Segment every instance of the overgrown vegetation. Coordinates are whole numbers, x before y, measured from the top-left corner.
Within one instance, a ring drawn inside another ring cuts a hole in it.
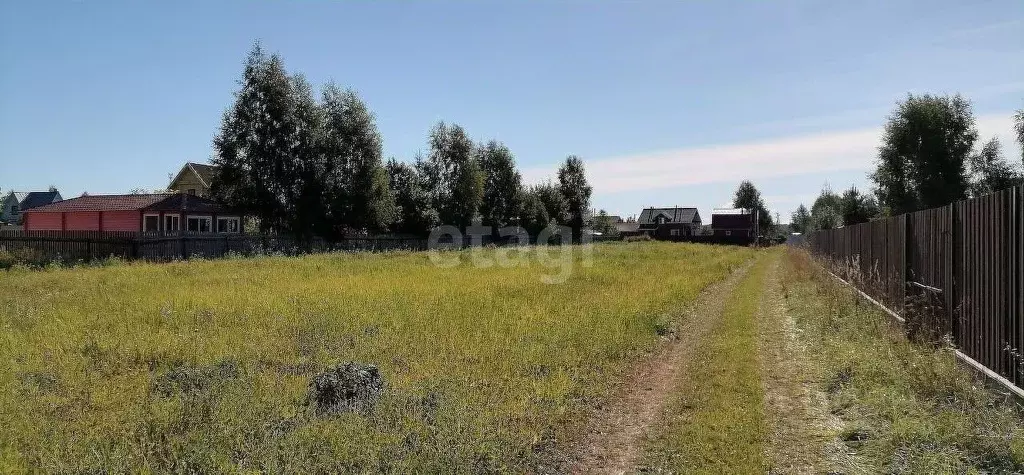
[[[787,253],[784,281],[788,309],[796,320],[813,362],[820,390],[827,395],[831,411],[842,420],[843,428],[838,435],[861,467],[847,467],[852,471],[896,473],[1018,473],[1024,469],[1024,435],[1020,409],[1015,403],[985,388],[984,383],[968,370],[958,364],[951,348],[910,343],[904,335],[905,330],[879,309],[864,301],[820,271],[803,251],[792,250]]]
[[[767,467],[763,452],[767,431],[763,409],[763,392],[758,362],[756,318],[768,265],[777,255],[775,250],[763,253],[749,274],[740,282],[724,310],[720,323],[696,352],[689,363],[685,379],[679,387],[678,400],[671,403],[665,414],[664,424],[650,442],[642,470],[663,473],[763,473]]]
[[[474,268],[466,258],[458,268],[434,267],[424,253],[342,254],[91,267],[34,271],[15,269],[0,275],[6,291],[0,294],[0,472],[95,473],[156,472],[202,473],[225,472],[324,473],[352,472],[431,473],[497,471],[522,472],[544,462],[557,443],[576,438],[590,408],[609,394],[623,370],[656,343],[665,312],[694,298],[706,285],[722,278],[753,255],[749,249],[665,243],[621,243],[597,247],[591,268],[575,262],[572,278],[562,285],[545,285],[539,277],[554,272],[531,252],[528,266]]]

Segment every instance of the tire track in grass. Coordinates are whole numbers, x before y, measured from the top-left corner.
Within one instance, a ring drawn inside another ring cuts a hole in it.
[[[692,354],[719,321],[726,303],[751,267],[747,265],[725,279],[710,286],[688,308],[680,320],[681,324],[675,338],[662,345],[655,354],[638,365],[614,398],[593,417],[584,442],[571,457],[573,461],[565,471],[571,473],[622,473],[634,470],[643,452],[643,443],[650,430],[659,420],[666,405],[676,393],[681,374],[687,367]]]
[[[764,473],[768,467],[765,452],[768,430],[764,413],[764,398],[758,356],[757,317],[768,270],[779,258],[779,251],[773,250],[762,253],[751,270],[727,297],[719,318],[706,323],[710,328],[706,338],[698,340],[698,346],[694,349],[657,429],[648,439],[643,461],[637,471],[660,473]]]

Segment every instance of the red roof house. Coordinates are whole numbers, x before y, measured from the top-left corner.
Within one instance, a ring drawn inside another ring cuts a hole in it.
[[[181,193],[166,194],[89,195],[48,204],[24,211],[24,230],[29,231],[121,231],[169,232],[178,231],[203,232],[242,232],[242,216],[223,205],[206,198]]]

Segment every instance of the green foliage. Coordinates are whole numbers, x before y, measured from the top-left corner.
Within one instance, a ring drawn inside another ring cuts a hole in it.
[[[563,199],[567,214],[565,223],[573,229],[573,242],[580,242],[583,227],[586,223],[592,191],[592,187],[588,184],[582,159],[574,155],[569,155],[558,171],[558,189]]]
[[[485,145],[478,147],[476,153],[476,159],[484,176],[483,193],[480,210],[483,225],[496,228],[519,225],[523,212],[523,193],[521,176],[516,169],[512,153],[505,145],[495,141],[491,141]]]
[[[792,232],[801,233],[806,233],[813,230],[813,221],[810,213],[806,207],[802,204],[800,204],[795,212],[791,216],[791,221],[790,228]]]
[[[548,219],[549,223],[567,224],[569,221],[568,210],[568,206],[558,186],[550,182],[546,182],[534,186],[532,190],[542,204]]]
[[[521,226],[530,234],[534,236],[538,235],[551,221],[545,204],[537,187],[532,187],[521,192],[521,198],[522,204],[520,220]]]
[[[1024,109],[1016,111],[1013,118],[1014,122],[1014,128],[1016,135],[1017,140],[1020,145],[1021,149],[1021,159],[1024,164]]]
[[[1010,164],[1001,156],[1000,143],[997,138],[991,138],[982,148],[979,152],[970,157],[969,164],[971,187],[971,196],[978,196],[1012,187],[1020,184],[1024,179],[1021,168]]]
[[[838,210],[841,221],[843,225],[852,225],[867,222],[879,214],[878,206],[873,197],[860,194],[856,187],[852,186],[841,197],[838,204],[838,208],[832,208]]]
[[[812,205],[811,212],[811,220],[813,229],[833,229],[843,225],[841,210],[842,202],[842,198],[831,190],[830,188],[826,187],[821,192],[819,196]]]
[[[432,206],[430,196],[424,185],[422,176],[418,173],[417,168],[391,158],[386,166],[389,182],[389,187],[393,192],[396,205],[397,218],[392,228],[394,232],[418,235],[427,235],[432,228],[440,223],[437,211]]]
[[[934,96],[926,94],[921,96],[910,94],[905,101],[899,103],[886,124],[875,172],[871,176],[877,187],[876,192],[881,206],[891,215],[942,206],[967,197],[970,184],[968,180],[966,166],[975,142],[978,136],[970,102],[960,96]]]
[[[742,208],[756,211],[758,215],[758,221],[759,235],[768,235],[773,233],[774,229],[774,223],[764,203],[760,192],[751,181],[745,180],[740,184],[735,193],[732,205],[736,208]]]
[[[424,178],[427,189],[431,195],[432,207],[437,210],[441,223],[462,228],[470,225],[477,214],[483,198],[484,176],[474,154],[474,144],[468,137],[463,128],[455,124],[448,125],[440,121],[430,132],[430,153],[426,160],[417,163],[420,172]]]
[[[615,224],[604,209],[601,209],[596,216],[592,219],[591,226],[593,230],[606,236],[619,234],[615,225]]]

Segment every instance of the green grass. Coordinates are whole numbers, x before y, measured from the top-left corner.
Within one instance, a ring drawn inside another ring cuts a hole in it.
[[[845,452],[856,454],[855,463],[861,470],[872,473],[1018,473],[1024,469],[1024,435],[1020,411],[1012,402],[1003,400],[984,387],[984,383],[957,363],[952,350],[913,344],[905,338],[902,328],[875,306],[860,300],[848,289],[820,271],[803,251],[789,251],[786,260],[784,281],[788,307],[795,318],[815,364],[813,377],[821,382],[819,389],[827,394],[831,411],[842,419],[843,427],[838,436],[845,441]]]
[[[513,268],[435,267],[424,253],[349,254],[120,265],[34,271],[16,268],[0,275],[0,472],[375,472],[524,471],[543,463],[556,447],[577,436],[589,410],[606,395],[635,357],[652,348],[665,317],[753,255],[747,249],[667,243],[630,243],[596,246],[593,267],[573,266],[573,276],[562,285],[544,285],[539,276],[555,272],[539,263]],[[321,370],[349,360],[379,365],[387,383],[385,393],[371,413],[321,417],[306,402],[309,381]],[[736,316],[741,319],[751,303],[744,301]]]
[[[763,407],[763,394],[758,362],[756,318],[768,265],[779,256],[777,251],[765,251],[734,291],[731,298],[725,305],[721,319],[702,345],[695,350],[675,400],[671,401],[665,413],[665,419],[649,442],[643,465],[645,471],[679,473],[763,473],[768,466],[763,457],[767,431]]]

